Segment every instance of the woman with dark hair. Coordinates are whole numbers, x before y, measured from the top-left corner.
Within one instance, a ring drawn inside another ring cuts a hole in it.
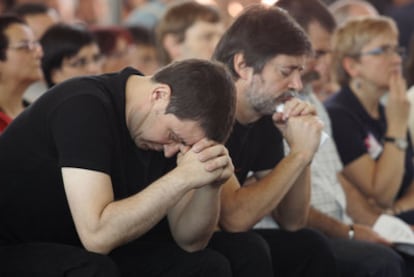
[[[34,33],[26,23],[18,17],[11,15],[2,15],[0,18],[0,135],[11,121],[21,113],[28,104],[23,101],[23,94],[30,85],[42,78],[42,73],[40,67],[40,60],[42,56],[42,50],[39,44],[35,39]]]
[[[40,40],[44,53],[42,60],[42,68],[48,87],[52,86],[73,77],[88,75],[96,75],[102,73],[102,64],[103,58],[97,43],[92,33],[81,25],[56,24],[47,30]]]

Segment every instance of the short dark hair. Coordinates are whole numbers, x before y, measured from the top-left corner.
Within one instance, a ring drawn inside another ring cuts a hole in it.
[[[138,45],[143,45],[154,46],[155,48],[155,35],[152,30],[149,29],[145,27],[136,25],[132,25],[134,26],[127,26],[127,29],[130,33],[132,37],[133,42]]]
[[[315,21],[319,23],[324,29],[330,33],[333,33],[336,27],[336,22],[332,14],[324,3],[319,0],[280,0],[274,4],[276,6],[285,9],[301,26],[305,31],[308,31],[309,24]]]
[[[71,25],[62,23],[58,23],[50,27],[43,35],[40,40],[44,54],[42,58],[42,68],[45,80],[49,87],[53,86],[52,75],[53,70],[61,68],[63,60],[74,56],[85,46],[97,43],[92,33],[84,27],[80,25]]]
[[[219,42],[213,55],[213,58],[226,64],[236,80],[240,77],[235,70],[233,64],[234,56],[238,53],[242,53],[245,59],[246,65],[253,67],[255,73],[261,72],[268,61],[278,55],[306,55],[310,54],[311,46],[309,39],[303,30],[287,12],[277,7],[269,7],[262,5],[252,5],[243,12],[233,23],[227,30]]]
[[[114,25],[110,26],[96,26],[91,29],[91,33],[92,32],[98,44],[102,54],[110,56],[116,50],[117,46],[117,42],[119,38],[123,38],[129,45],[132,41],[132,35],[125,26],[117,26]]]
[[[27,25],[25,21],[19,17],[15,15],[9,14],[3,14],[5,15],[0,15],[0,60],[5,62],[6,58],[6,51],[9,45],[9,40],[5,33],[5,31],[10,25],[15,24],[20,24]]]
[[[33,15],[44,14],[48,13],[51,8],[46,5],[42,3],[25,3],[17,5],[11,9],[11,12],[16,14],[21,17],[24,17],[28,15]]]
[[[200,126],[205,132],[208,138],[221,143],[226,141],[232,129],[235,115],[236,95],[236,90],[231,76],[227,69],[220,63],[197,59],[189,59],[178,62],[174,62],[164,67],[154,74],[152,78],[153,82],[163,83],[169,85],[171,89],[171,98],[165,112],[173,114],[182,120],[192,120],[200,122]]]
[[[167,34],[174,34],[177,38],[178,42],[183,42],[185,39],[185,32],[197,21],[202,21],[212,23],[219,23],[222,19],[221,15],[218,10],[214,7],[198,3],[199,2],[183,2],[170,6],[158,23],[156,27],[156,39],[159,58],[162,64],[168,64],[172,59],[166,50],[163,45],[163,40]]]

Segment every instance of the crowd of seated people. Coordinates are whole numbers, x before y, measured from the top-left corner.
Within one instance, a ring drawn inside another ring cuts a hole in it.
[[[16,171],[10,171],[5,159],[0,159],[6,177],[28,174],[38,186],[49,173],[53,181],[58,180],[59,196],[70,230],[64,240],[56,237],[31,238],[12,229],[20,225],[1,212],[7,224],[0,224],[0,258],[7,256],[9,267],[0,265],[0,275],[7,272],[19,276],[24,265],[32,276],[40,270],[29,257],[44,250],[58,262],[60,252],[67,258],[69,276],[133,276],[137,274],[160,274],[164,276],[200,276],[214,274],[220,276],[357,276],[412,276],[414,272],[412,257],[395,248],[390,236],[377,227],[381,220],[389,220],[398,231],[414,229],[414,34],[401,22],[414,1],[391,1],[385,9],[379,9],[376,1],[354,0],[280,0],[272,4],[247,5],[230,21],[224,20],[223,3],[209,4],[188,0],[119,1],[118,15],[111,14],[110,1],[27,1],[14,0],[2,3],[0,17],[0,149],[9,149],[13,140],[20,143],[21,152],[30,145],[21,141],[31,135],[45,155],[31,151],[41,162],[36,176],[18,154],[11,164],[16,165]],[[225,87],[235,95],[217,106],[217,114],[201,110],[212,107],[218,92]],[[183,184],[184,190],[167,189],[182,173],[201,173]],[[163,244],[175,258],[157,267],[151,261],[164,255],[155,250]],[[29,114],[40,119],[48,115],[44,129],[22,131],[31,121]],[[12,186],[22,186],[16,177],[16,183],[8,181],[0,201],[13,199]],[[226,127],[226,134],[213,139],[212,123]],[[74,127],[84,131],[66,138],[59,132]],[[192,91],[212,93],[204,99],[184,96]],[[161,198],[169,194],[170,201],[148,205],[150,197]],[[94,190],[99,191],[97,206],[81,203],[92,198]],[[98,133],[103,136],[97,146],[87,145]],[[72,94],[85,102],[68,101],[63,93]],[[145,227],[122,226],[126,218]],[[149,264],[134,267],[132,260],[142,258]],[[78,108],[79,116],[65,116],[63,112]],[[27,262],[13,258],[26,249]],[[67,149],[80,146],[86,148],[71,155]],[[326,142],[318,144],[322,133],[329,134]],[[102,245],[98,238],[89,244],[95,233],[103,237]],[[68,242],[76,251],[59,247]],[[117,211],[128,216],[107,217]],[[179,89],[182,100],[171,97]],[[210,211],[202,213],[200,207],[212,206]],[[49,270],[64,272],[58,264]],[[140,212],[126,211],[135,204]],[[57,127],[55,122],[68,123],[67,127]],[[102,110],[109,116],[94,117]],[[95,158],[105,160],[107,164],[95,163]],[[86,265],[74,270],[80,260]],[[190,236],[183,226],[195,231]],[[113,117],[121,121],[111,126]],[[78,194],[86,190],[88,199]],[[122,156],[124,149],[134,150]],[[206,71],[196,68],[203,63]],[[58,248],[50,247],[49,243],[57,243]],[[407,38],[411,36],[411,43],[407,48]],[[114,158],[122,159],[118,167]],[[78,181],[84,188],[73,186]],[[215,80],[210,86],[206,80]]]

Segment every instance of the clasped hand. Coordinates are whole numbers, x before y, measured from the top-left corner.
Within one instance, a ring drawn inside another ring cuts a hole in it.
[[[273,114],[272,118],[276,127],[280,130],[290,147],[291,151],[302,151],[309,152],[310,156],[314,154],[319,146],[323,124],[321,120],[316,115],[316,111],[313,105],[296,98],[292,98],[285,103],[283,112],[277,112]]]
[[[208,139],[202,139],[191,147],[185,146],[182,147],[177,157],[177,169],[181,171],[194,188],[198,188],[208,184],[219,185],[223,184],[234,172],[234,168],[231,159],[225,146]]]

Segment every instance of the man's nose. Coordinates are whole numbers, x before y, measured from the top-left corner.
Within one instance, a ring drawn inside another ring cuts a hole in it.
[[[163,146],[164,152],[164,156],[168,158],[174,156],[179,150],[179,144],[175,143],[172,143],[168,144],[164,144]]]
[[[289,89],[293,90],[298,91],[302,90],[303,86],[301,78],[302,78],[301,73],[298,71],[294,71],[293,74],[289,83]]]

